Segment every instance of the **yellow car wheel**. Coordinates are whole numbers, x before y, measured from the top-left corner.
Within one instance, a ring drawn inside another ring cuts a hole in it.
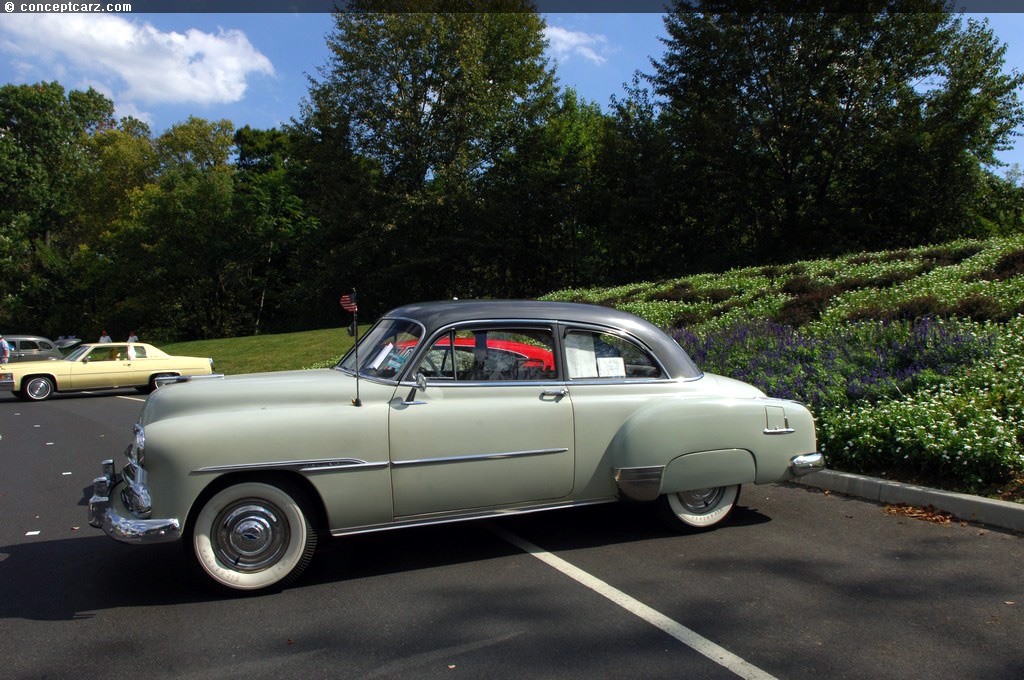
[[[24,386],[21,392],[24,398],[31,401],[42,401],[48,399],[54,392],[54,382],[49,376],[30,376],[24,380]]]

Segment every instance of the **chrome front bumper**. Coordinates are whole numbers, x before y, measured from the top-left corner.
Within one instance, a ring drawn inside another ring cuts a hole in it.
[[[137,482],[129,487],[123,480],[118,480],[114,470],[114,461],[108,459],[102,463],[103,474],[94,479],[93,494],[89,502],[89,525],[102,529],[106,534],[115,539],[126,543],[145,544],[171,542],[181,538],[181,525],[179,519],[143,519],[133,516],[124,497],[126,493],[131,496],[132,504],[138,505],[137,498],[141,487]],[[119,484],[121,488],[120,493],[111,494]],[[148,496],[143,484],[141,490]]]
[[[0,372],[0,391],[12,391],[14,387],[13,373],[7,372]]]

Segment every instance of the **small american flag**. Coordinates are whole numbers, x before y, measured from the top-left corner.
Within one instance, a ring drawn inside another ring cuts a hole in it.
[[[340,301],[340,305],[344,310],[355,314],[358,310],[355,291],[352,293],[341,296]]]

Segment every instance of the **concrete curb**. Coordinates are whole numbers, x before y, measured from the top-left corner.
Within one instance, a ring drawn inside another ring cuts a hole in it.
[[[917,507],[931,507],[938,511],[950,513],[958,519],[1016,531],[1024,531],[1024,504],[1020,504],[885,480],[830,470],[821,470],[796,479],[797,483],[886,504],[901,504]]]

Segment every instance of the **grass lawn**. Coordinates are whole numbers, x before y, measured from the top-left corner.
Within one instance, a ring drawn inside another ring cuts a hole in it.
[[[184,342],[160,345],[161,349],[171,354],[214,358],[216,371],[227,375],[308,368],[342,356],[353,345],[353,339],[349,336],[346,327],[311,331]],[[365,332],[370,326],[363,326],[360,332]]]

